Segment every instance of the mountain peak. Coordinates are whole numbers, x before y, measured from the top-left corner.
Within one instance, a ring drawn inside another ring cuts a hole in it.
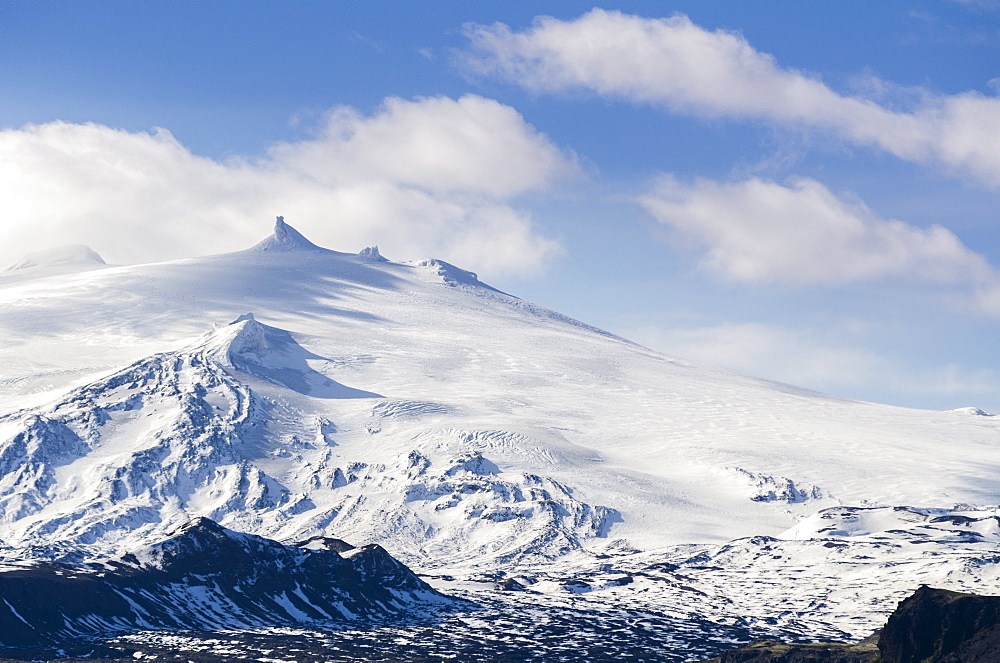
[[[329,378],[309,365],[310,360],[329,362],[326,358],[312,353],[300,345],[289,331],[260,323],[252,313],[245,313],[227,325],[216,328],[188,347],[188,351],[200,353],[225,367],[255,376],[298,392],[320,398],[382,398],[378,394],[348,387]]]
[[[325,250],[306,239],[298,230],[285,222],[283,216],[277,216],[273,234],[253,247],[256,251],[279,251],[302,250]]]
[[[244,313],[227,325],[217,328],[199,341],[197,346],[206,350],[222,364],[235,368],[247,361],[254,363],[261,363],[274,344],[268,341],[281,340],[274,337],[288,335],[284,330],[266,327],[256,320],[253,313]]]
[[[178,536],[186,534],[205,532],[215,534],[228,534],[230,531],[223,527],[216,522],[206,517],[196,517],[180,526],[173,532],[171,536]]]

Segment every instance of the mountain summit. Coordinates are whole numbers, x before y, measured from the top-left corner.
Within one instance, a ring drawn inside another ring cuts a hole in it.
[[[283,216],[277,216],[273,234],[254,246],[252,250],[263,251],[286,251],[303,250],[322,251],[327,250],[314,244],[298,231],[286,223]]]

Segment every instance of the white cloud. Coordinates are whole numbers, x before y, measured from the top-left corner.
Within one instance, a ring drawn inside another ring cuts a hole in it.
[[[668,175],[660,178],[650,192],[637,201],[659,221],[688,236],[696,238],[708,248],[703,265],[731,280],[751,282],[775,282],[788,285],[840,284],[887,278],[904,278],[933,283],[973,285],[994,280],[994,272],[984,258],[965,247],[955,235],[939,225],[924,229],[896,220],[882,219],[857,199],[836,195],[816,180],[798,177],[784,184],[757,178],[728,183],[699,179],[687,185]]]
[[[674,111],[704,116],[760,119],[784,125],[830,131],[855,144],[878,147],[908,161],[939,164],[968,172],[990,186],[1000,186],[1000,98],[969,92],[948,96],[921,95],[906,112],[889,109],[869,99],[838,94],[814,76],[779,66],[773,56],[757,51],[741,35],[723,30],[709,31],[694,24],[683,14],[654,20],[596,8],[571,22],[542,16],[525,32],[513,32],[504,24],[466,26],[473,50],[460,58],[463,67],[478,74],[499,76],[538,92],[586,88],[606,97],[661,106]]]
[[[532,127],[511,107],[474,95],[468,95],[456,100],[440,97],[409,101],[397,98],[387,99],[378,115],[366,119],[351,108],[339,107],[330,112],[319,136],[306,142],[279,145],[270,150],[270,158],[283,166],[328,185],[362,181],[387,181],[417,187],[437,193],[473,193],[503,198],[546,187],[573,167],[572,160]]]
[[[959,300],[958,304],[973,310],[983,312],[995,318],[1000,319],[1000,281],[992,281],[994,282],[985,283],[976,288],[971,295]]]
[[[465,265],[487,275],[508,272],[535,273],[561,251],[559,243],[538,233],[529,216],[511,205],[512,197],[534,190],[545,190],[560,178],[578,172],[574,156],[562,152],[510,108],[479,96],[388,101],[370,118],[344,108],[333,109],[321,131],[311,140],[274,146],[263,158],[219,162],[193,154],[166,130],[134,133],[94,124],[50,123],[0,131],[0,197],[4,202],[4,219],[0,226],[0,264],[13,262],[24,253],[61,243],[87,243],[114,262],[157,260],[244,248],[268,234],[273,217],[280,213],[317,243],[348,252],[377,242],[387,256],[400,259],[434,256]]]

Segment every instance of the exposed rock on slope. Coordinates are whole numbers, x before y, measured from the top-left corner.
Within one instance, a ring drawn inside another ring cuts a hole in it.
[[[732,470],[748,485],[750,499],[759,502],[776,502],[799,503],[809,500],[818,500],[824,497],[822,490],[816,486],[804,485],[799,485],[793,480],[786,477],[779,477],[751,472],[735,466]]]
[[[911,596],[901,602],[884,627],[878,645],[883,663],[1000,663],[1000,596],[978,596],[922,586]]]
[[[431,608],[455,608],[469,605],[436,592],[380,547],[373,545],[337,552],[344,542],[328,546],[314,540],[301,547],[285,545],[260,537],[232,532],[207,519],[197,519],[180,528],[171,538],[113,559],[79,565],[46,562],[0,568],[0,645],[27,646],[143,629],[190,629],[197,630],[364,623],[402,617]]]
[[[1000,596],[982,596],[932,588],[924,585],[898,605],[880,632],[856,644],[821,643],[807,644],[788,644],[776,642],[757,642],[727,652],[707,663],[1000,663]]]

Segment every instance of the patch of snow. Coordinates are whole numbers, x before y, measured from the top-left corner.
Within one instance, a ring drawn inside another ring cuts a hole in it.
[[[10,603],[4,598],[3,600],[5,604],[10,610],[18,620],[19,620],[29,627],[34,628]]]

